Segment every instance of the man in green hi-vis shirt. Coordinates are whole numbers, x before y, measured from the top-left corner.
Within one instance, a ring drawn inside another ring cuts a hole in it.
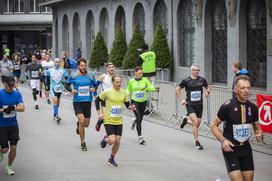
[[[148,49],[148,45],[146,44],[145,43],[142,47],[142,49],[137,49],[142,52],[141,53],[139,56],[138,61],[138,65],[142,67],[144,75],[142,76],[147,77],[148,77],[151,83],[154,84],[155,80],[156,72],[156,56],[154,52],[149,50]]]
[[[136,120],[133,121],[131,128],[132,130],[136,127],[139,139],[138,138],[139,144],[143,145],[145,142],[142,135],[142,129],[141,125],[146,107],[148,96],[147,92],[153,91],[152,92],[156,91],[156,88],[151,84],[147,78],[143,77],[143,69],[140,67],[136,67],[135,70],[135,77],[131,79],[128,83],[127,90],[128,95],[132,94],[131,95],[131,103],[135,105],[137,111],[134,111],[135,117],[136,115]]]

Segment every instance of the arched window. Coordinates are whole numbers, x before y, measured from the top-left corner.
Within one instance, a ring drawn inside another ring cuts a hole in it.
[[[63,51],[69,52],[69,24],[67,15],[64,15],[62,23],[62,32],[63,30],[62,37],[62,43]]]
[[[214,0],[209,2],[212,3],[212,82],[215,83],[221,83],[226,84],[227,82],[227,29],[227,14],[225,4],[225,0]]]
[[[266,5],[264,0],[249,0],[247,6],[247,66],[252,82],[252,86],[266,88],[267,82],[267,51],[266,53],[267,45],[267,34]]]
[[[167,7],[164,1],[165,0],[157,0],[157,1],[154,8],[153,17],[153,31],[155,31],[158,23],[160,23],[164,29],[165,33],[168,34],[167,21]]]
[[[102,34],[106,45],[107,45],[108,36],[109,22],[109,18],[108,13],[106,8],[103,8],[100,13],[100,19],[99,17],[100,25],[100,30]]]
[[[86,49],[87,54],[86,54],[88,59],[90,57],[91,47],[92,49],[92,44],[95,38],[94,25],[94,18],[93,14],[91,10],[89,10],[87,14],[86,23],[86,45],[87,51]]]
[[[125,12],[122,6],[119,6],[117,9],[115,17],[115,31],[118,25],[119,26],[120,26],[125,36],[126,34],[126,21]]]
[[[178,37],[178,49],[179,65],[182,66],[188,67],[192,65],[195,61],[195,15],[192,0],[181,0],[178,7],[177,19],[178,31],[177,29]]]
[[[144,9],[141,3],[137,3],[134,9],[133,16],[133,27],[135,27],[135,25],[138,25],[140,30],[144,36],[145,32],[145,14]]]
[[[77,49],[79,48],[81,49],[82,47],[81,46],[80,31],[80,21],[78,13],[75,13],[73,20],[73,54],[75,57]]]

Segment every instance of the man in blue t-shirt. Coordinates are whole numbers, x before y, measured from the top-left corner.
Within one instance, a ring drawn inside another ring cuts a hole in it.
[[[8,158],[8,164],[6,168],[6,173],[9,175],[14,175],[15,173],[11,167],[16,155],[16,145],[20,138],[19,137],[19,129],[17,120],[16,116],[16,112],[23,112],[24,110],[24,106],[21,94],[17,91],[13,90],[15,85],[15,79],[12,77],[7,77],[4,81],[4,89],[0,89],[0,161],[4,160],[3,159],[3,153],[7,153],[9,149],[9,144],[10,146],[10,150]]]
[[[95,88],[100,82],[95,79],[94,76],[87,71],[87,63],[86,59],[82,58],[80,58],[77,62],[78,67],[78,71],[71,74],[68,78],[65,87],[67,91],[74,95],[73,100],[73,104],[74,110],[78,120],[77,123],[77,127],[76,131],[80,136],[81,143],[81,147],[82,151],[87,151],[87,149],[85,141],[85,129],[89,126],[91,114],[91,103],[93,98],[93,94],[96,90]],[[71,85],[73,85],[73,89],[71,89]]]

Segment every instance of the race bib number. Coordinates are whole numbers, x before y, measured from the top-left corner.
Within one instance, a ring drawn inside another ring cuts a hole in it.
[[[78,96],[82,97],[83,96],[89,96],[90,94],[89,86],[79,86],[78,89]]]
[[[33,78],[38,78],[39,76],[39,72],[37,71],[32,71],[31,74]]]
[[[201,91],[193,91],[189,92],[191,93],[191,100],[192,102],[196,101],[200,101],[201,99]]]
[[[110,115],[110,117],[121,117],[121,115],[120,115],[122,111],[121,106],[111,106]]]
[[[8,114],[4,112],[3,113],[3,118],[12,118],[16,116],[15,110],[14,110],[9,113],[11,114]],[[3,108],[4,109],[8,107],[7,105],[4,105]]]
[[[239,142],[244,142],[248,140],[251,136],[251,124],[240,124],[238,125],[233,125],[233,135],[235,140]]]
[[[140,91],[136,92],[135,96],[136,94],[136,99],[143,99],[145,95],[144,92]]]
[[[61,93],[62,91],[62,86],[61,85],[57,85],[54,87],[54,91],[57,93]]]

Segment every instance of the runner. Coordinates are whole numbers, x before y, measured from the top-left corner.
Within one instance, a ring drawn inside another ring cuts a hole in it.
[[[10,176],[15,174],[14,170],[12,169],[12,165],[15,158],[16,157],[17,143],[19,140],[19,129],[17,120],[16,116],[16,112],[23,112],[24,110],[24,106],[21,94],[17,91],[13,90],[15,86],[15,79],[12,77],[7,77],[4,81],[4,89],[0,89],[0,161],[4,160],[3,159],[3,153],[7,153],[9,150],[8,160],[8,164],[6,167],[6,174]],[[9,144],[10,146],[10,152],[9,149]]]
[[[151,84],[147,78],[143,77],[143,69],[140,67],[136,67],[135,70],[135,78],[129,80],[127,88],[127,91],[128,95],[132,94],[131,101],[136,107],[137,111],[138,112],[134,111],[136,119],[135,120],[132,124],[131,129],[134,130],[136,124],[136,126],[138,137],[138,141],[141,145],[145,144],[145,141],[142,135],[142,127],[141,125],[146,107],[148,96],[147,92],[152,91],[156,91],[156,88],[152,85]]]
[[[74,94],[73,103],[74,110],[78,120],[77,123],[77,127],[76,132],[80,135],[81,145],[81,150],[83,151],[87,151],[87,149],[85,141],[85,128],[89,127],[90,122],[91,112],[91,103],[93,98],[91,92],[94,92],[96,84],[98,84],[98,81],[94,79],[94,77],[87,72],[87,63],[86,59],[82,58],[81,58],[77,61],[78,67],[78,72],[75,72],[70,75],[65,86],[66,90],[70,92],[72,94]],[[73,85],[73,89],[70,88],[71,84]]]
[[[42,67],[41,65],[37,63],[37,60],[35,55],[32,55],[31,57],[31,61],[27,66],[25,72],[26,74],[29,70],[30,78],[30,84],[32,91],[32,93],[35,105],[35,109],[38,110],[39,108],[37,100],[37,95],[39,94],[40,88],[40,78],[42,74]],[[26,78],[29,79],[28,75],[26,75]]]
[[[45,88],[45,94],[47,101],[48,104],[51,104],[51,102],[49,98],[50,82],[50,76],[51,75],[47,76],[44,74],[43,80]],[[42,61],[41,64],[43,68],[44,72],[46,70],[48,70],[54,66],[54,62],[50,60],[51,58],[50,54],[46,54],[45,58],[46,59]]]
[[[254,165],[251,146],[250,145],[249,140],[251,136],[251,127],[253,126],[255,133],[256,139],[258,142],[262,141],[262,133],[258,119],[258,107],[253,103],[249,101],[250,93],[250,82],[248,77],[244,75],[240,75],[234,80],[235,90],[236,96],[229,100],[224,103],[220,108],[217,114],[217,117],[213,120],[211,125],[211,129],[214,135],[221,143],[222,150],[226,165],[229,176],[232,181],[253,181],[254,173]],[[218,127],[224,121],[223,134]]]
[[[12,61],[14,69],[13,72],[13,76],[15,79],[15,87],[18,92],[19,82],[20,84],[21,69],[22,67],[19,54],[18,53],[14,53],[12,56]]]
[[[0,70],[2,81],[3,84],[5,78],[9,76],[12,76],[13,75],[12,71],[13,73],[13,65],[11,61],[7,59],[9,58],[8,57],[7,55],[3,55],[3,58],[1,62],[0,60]]]
[[[122,129],[123,119],[121,115],[120,115],[122,111],[121,110],[124,103],[128,109],[135,110],[135,105],[130,105],[128,101],[128,96],[125,90],[121,89],[121,84],[122,78],[119,76],[113,76],[112,80],[113,86],[113,87],[101,93],[95,100],[96,108],[99,118],[104,119],[104,125],[106,130],[106,134],[99,145],[103,148],[105,148],[108,142],[109,145],[113,145],[110,157],[107,162],[110,166],[114,166],[115,167],[119,165],[116,163],[114,158],[118,151],[119,150],[120,142],[122,134]],[[101,101],[106,101],[105,117],[103,111],[101,111],[100,106],[100,102],[103,102]]]
[[[103,82],[101,84],[102,92],[107,90],[111,88],[112,86],[112,77],[114,76],[115,72],[115,67],[113,63],[109,62],[109,64],[108,62],[106,66],[107,68],[107,73],[102,74],[99,78],[99,81]],[[103,122],[104,121],[99,118],[97,122],[95,127],[96,129],[96,131],[100,131],[100,128],[103,123]],[[101,103],[102,107],[102,112],[105,108],[105,103],[103,100]]]
[[[59,108],[60,100],[63,89],[63,81],[68,78],[68,74],[65,69],[60,68],[60,64],[61,62],[59,58],[55,58],[54,61],[54,67],[50,69],[45,71],[44,74],[50,81],[50,93],[53,98],[53,112],[54,112],[53,116],[53,120],[57,122],[57,124],[60,124],[61,119],[59,116],[59,112],[58,114]]]
[[[206,79],[200,76],[199,77],[199,73],[200,69],[198,65],[192,65],[191,68],[191,76],[190,76],[183,80],[181,82],[176,88],[176,94],[182,106],[186,105],[187,112],[189,115],[190,119],[184,118],[180,128],[182,128],[188,123],[192,125],[193,127],[193,132],[196,146],[194,147],[198,150],[202,150],[203,148],[199,141],[198,135],[198,131],[200,124],[202,116],[203,108],[203,87],[206,89],[205,94],[206,98],[208,96],[210,92],[210,88],[207,83]],[[182,97],[181,91],[184,87],[187,94],[186,99],[186,100]]]

